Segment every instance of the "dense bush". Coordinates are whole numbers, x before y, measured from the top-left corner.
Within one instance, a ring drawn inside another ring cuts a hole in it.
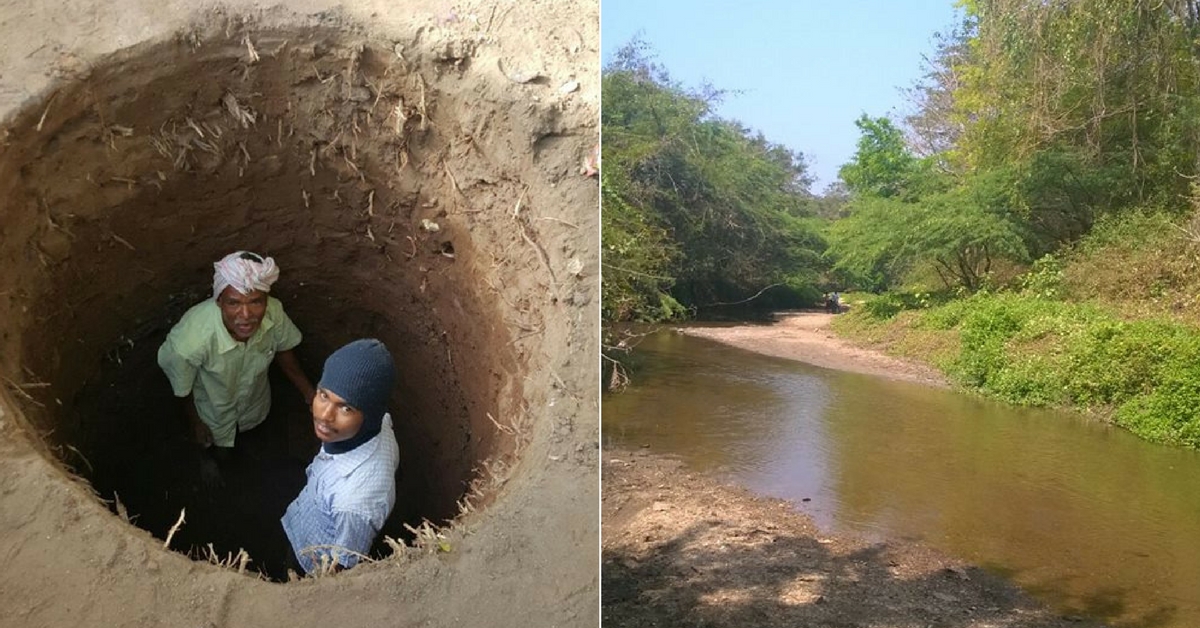
[[[952,296],[948,293],[942,292],[890,292],[867,298],[861,307],[872,318],[879,320],[890,319],[903,311],[923,309],[948,302]]]
[[[1200,407],[1196,404],[1200,396],[1200,365],[1194,362],[1171,370],[1155,390],[1131,400],[1119,408],[1115,414],[1115,422],[1149,441],[1200,449]]]
[[[901,306],[906,300],[898,294],[877,298],[855,316],[876,321],[878,326],[902,309],[920,309],[915,318],[904,322],[912,331],[955,332],[959,343],[956,357],[945,366],[948,375],[966,387],[1012,403],[1027,405],[1077,407],[1111,413],[1116,423],[1151,441],[1200,448],[1200,331],[1186,324],[1163,319],[1124,320],[1095,305],[1065,302],[1038,296],[1040,292],[979,294],[926,309]]]

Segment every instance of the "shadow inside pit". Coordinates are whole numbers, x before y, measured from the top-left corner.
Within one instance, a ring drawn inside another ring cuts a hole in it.
[[[109,354],[99,373],[83,387],[71,405],[72,411],[51,441],[59,443],[64,460],[88,480],[113,512],[164,541],[183,510],[185,521],[171,540],[171,548],[197,560],[233,563],[242,548],[251,556],[246,571],[257,572],[274,581],[287,581],[288,543],[279,520],[290,503],[305,484],[305,469],[320,445],[311,429],[311,414],[294,387],[273,365],[270,372],[273,405],[267,419],[254,429],[239,435],[232,458],[221,466],[224,487],[207,490],[199,478],[199,449],[190,441],[181,401],[173,396],[169,383],[156,362],[157,351],[168,331],[165,327],[144,332],[135,342]],[[371,554],[375,556],[390,554],[381,537],[407,538],[395,511]],[[305,363],[310,378],[320,375]]]
[[[878,626],[925,625],[949,628],[988,626],[1057,627],[1102,625],[1076,616],[1068,617],[1031,613],[1030,602],[983,569],[973,568],[961,573],[942,570],[909,578],[895,575],[896,564],[884,545],[871,546],[845,555],[837,555],[813,538],[754,530],[763,535],[759,544],[747,547],[743,539],[728,544],[707,542],[723,528],[721,521],[709,520],[690,527],[676,537],[659,542],[648,552],[606,548],[602,557],[602,616],[605,627],[686,626],[730,627],[751,626]],[[1116,626],[1161,626],[1169,614],[1158,613]],[[1108,591],[1106,609],[1122,608],[1119,591]],[[1097,612],[1105,609],[1093,605],[1086,611]]]

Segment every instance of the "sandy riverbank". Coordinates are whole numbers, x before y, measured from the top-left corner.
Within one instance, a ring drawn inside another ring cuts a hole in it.
[[[894,358],[872,350],[858,347],[835,335],[829,327],[835,315],[814,311],[797,311],[776,314],[776,322],[765,324],[749,324],[730,327],[697,327],[681,328],[682,333],[707,338],[759,353],[805,362],[822,367],[938,386],[948,385],[941,373],[927,366]]]

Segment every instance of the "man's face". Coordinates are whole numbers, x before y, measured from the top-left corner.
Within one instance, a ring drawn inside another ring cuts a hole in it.
[[[247,294],[242,294],[231,286],[227,286],[222,292],[217,299],[221,312],[224,325],[234,339],[241,342],[248,340],[259,328],[267,307],[268,295],[264,291],[255,290]]]
[[[362,412],[346,403],[344,399],[324,388],[318,388],[312,404],[314,431],[319,440],[325,443],[336,443],[352,438],[358,434],[364,422],[364,416]]]

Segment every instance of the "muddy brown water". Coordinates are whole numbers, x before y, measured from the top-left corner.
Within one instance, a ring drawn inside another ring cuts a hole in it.
[[[1058,610],[1128,626],[1191,627],[1200,622],[1200,454],[1148,444],[1119,429],[1068,413],[1011,407],[958,392],[831,370],[747,352],[707,340],[664,330],[646,338],[637,348],[638,371],[625,393],[604,395],[602,420],[605,444],[648,448],[767,495],[792,500],[829,532],[919,541],[1003,574]]]

